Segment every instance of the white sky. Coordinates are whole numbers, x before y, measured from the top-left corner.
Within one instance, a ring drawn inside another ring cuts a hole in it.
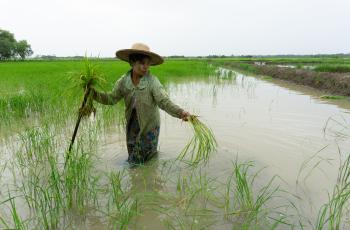
[[[53,54],[60,56],[84,55],[86,51],[90,55],[99,55],[103,57],[112,57],[117,49],[130,48],[134,42],[142,42],[148,44],[153,51],[165,56],[172,55],[184,55],[191,56],[215,54],[219,55],[272,54],[307,54],[330,53],[350,53],[350,0],[171,0],[126,0],[122,1],[118,0],[0,0],[0,28],[14,33],[17,40],[26,39],[31,45],[35,55],[46,54]]]

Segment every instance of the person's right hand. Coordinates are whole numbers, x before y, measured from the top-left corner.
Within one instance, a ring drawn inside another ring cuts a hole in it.
[[[190,113],[186,111],[182,111],[181,115],[181,119],[184,121],[188,121],[188,118],[192,115]]]

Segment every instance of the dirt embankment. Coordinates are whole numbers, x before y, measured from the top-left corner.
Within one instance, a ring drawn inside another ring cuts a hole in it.
[[[332,73],[318,72],[310,70],[287,68],[270,65],[262,65],[262,66],[251,64],[250,63],[247,69],[247,64],[241,65],[238,63],[232,63],[229,62],[225,63],[225,67],[230,67],[254,73],[260,75],[264,75],[286,80],[324,90],[330,93],[340,95],[350,96],[350,73]]]

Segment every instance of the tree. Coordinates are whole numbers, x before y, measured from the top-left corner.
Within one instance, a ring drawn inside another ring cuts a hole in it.
[[[16,47],[15,50],[16,54],[20,56],[23,59],[25,59],[26,56],[29,56],[33,54],[33,52],[30,45],[28,44],[26,40],[21,40],[16,43]]]
[[[20,57],[23,59],[27,56],[29,56],[33,54],[31,47],[26,40],[22,40],[17,42],[13,34],[8,31],[0,29],[0,60],[3,60],[13,58]]]
[[[16,41],[13,34],[8,31],[0,29],[0,60],[4,59],[8,59],[14,56],[15,54]]]

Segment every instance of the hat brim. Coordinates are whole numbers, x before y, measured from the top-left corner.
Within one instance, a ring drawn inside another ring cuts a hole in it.
[[[142,54],[146,55],[150,57],[150,65],[159,65],[163,63],[164,61],[164,59],[159,55],[155,53],[148,51],[144,51],[136,49],[121,49],[123,50],[118,50],[116,53],[116,57],[124,61],[129,62],[129,55],[132,54]]]

